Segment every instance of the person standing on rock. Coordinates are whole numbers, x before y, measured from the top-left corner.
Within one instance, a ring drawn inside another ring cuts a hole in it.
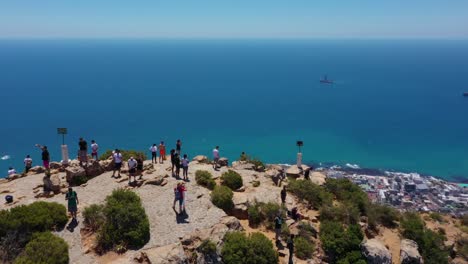
[[[32,160],[30,157],[30,155],[29,156],[28,154],[24,160],[25,169],[25,173],[28,173],[32,166],[33,161]]]
[[[152,163],[157,163],[157,152],[158,148],[157,148],[156,144],[154,144],[148,149],[151,151],[152,159]]]
[[[310,180],[310,174],[311,168],[307,168],[304,173],[304,179],[306,180]]]
[[[122,160],[122,154],[121,154],[119,149],[116,149],[114,153],[113,152],[113,157],[114,167],[112,177],[115,177],[115,172],[118,171],[118,176],[116,177],[120,178],[121,177],[120,172],[121,172]]]
[[[289,251],[289,260],[288,264],[293,264],[294,245],[294,234],[291,234],[287,241],[287,247]]]
[[[70,213],[73,219],[76,220],[77,214],[77,206],[79,202],[77,194],[75,191],[73,191],[72,187],[69,187],[67,192],[65,198],[68,202],[68,210]]]
[[[79,156],[80,166],[84,167],[83,166],[83,162],[85,162],[87,165],[87,142],[82,138],[80,138],[79,141]]]
[[[175,154],[175,149],[171,149],[170,153],[171,165],[172,176],[174,176],[175,160],[174,161],[175,156],[176,152]]]
[[[177,179],[180,177],[180,172],[181,162],[180,157],[178,153],[175,153],[174,158],[174,163],[176,168],[175,175]]]
[[[218,166],[219,158],[220,160],[219,150],[219,146],[216,146],[214,150],[213,148],[213,168],[216,170]]]
[[[280,240],[281,231],[282,227],[283,220],[280,213],[278,213],[274,220],[275,226],[275,236],[276,242],[279,242]]]
[[[137,163],[137,175],[141,176],[139,178],[141,181],[143,174],[143,165],[144,159],[142,155],[143,154],[138,154],[136,159]]]
[[[183,212],[182,211],[183,197],[183,193],[184,189],[181,182],[178,182],[175,188],[174,189],[174,200],[173,207],[172,207],[175,211],[175,206],[178,201],[179,203],[179,213]]]
[[[182,163],[183,175],[185,181],[188,181],[188,170],[189,162],[187,154],[184,154],[183,158],[181,162]]]
[[[165,141],[161,141],[159,147],[159,152],[160,156],[159,157],[159,162],[162,164],[165,159],[166,161],[166,148],[164,142]]]
[[[92,157],[94,160],[98,160],[98,151],[99,147],[97,143],[96,144],[95,140],[92,140],[91,143],[92,143],[91,146],[92,154],[91,152]]]
[[[41,155],[43,163],[43,165],[47,171],[49,171],[50,155],[48,151],[47,146],[41,146],[40,144],[36,144],[36,147],[40,148],[42,151]]]
[[[134,159],[133,155],[128,161],[129,175],[129,186],[131,183],[131,179],[132,175],[134,178],[135,183],[136,181],[136,173],[138,162]]]
[[[180,199],[179,202],[179,213],[185,212],[185,207],[186,189],[185,184],[183,181],[179,186]]]
[[[176,143],[176,151],[180,156],[181,152],[181,147],[182,143],[180,139],[178,139]]]
[[[280,194],[281,196],[282,205],[283,204],[287,203],[286,202],[287,191],[286,190],[286,186],[283,186],[283,189],[282,189]]]

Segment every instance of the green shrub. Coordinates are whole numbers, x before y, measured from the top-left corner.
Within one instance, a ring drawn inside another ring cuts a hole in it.
[[[358,224],[360,216],[359,209],[355,205],[351,204],[340,204],[337,206],[323,206],[320,210],[320,220],[326,220],[342,222],[348,225],[351,224]]]
[[[137,249],[142,247],[149,241],[150,235],[148,218],[144,209],[141,204],[140,198],[134,192],[127,190],[120,189],[118,190],[114,190],[111,195],[106,198],[106,203],[104,208],[104,212],[106,219],[102,227],[98,233],[98,246],[104,250],[113,249],[119,251],[123,251],[128,248]]]
[[[459,254],[466,260],[468,260],[468,237],[464,236],[461,236],[456,242],[456,247],[458,254]]]
[[[195,174],[195,177],[197,184],[201,185],[211,190],[213,190],[216,185],[216,183],[213,178],[211,173],[207,171],[203,170],[197,170]]]
[[[248,208],[248,213],[249,225],[253,226],[257,226],[263,222],[266,222],[266,227],[270,229],[274,229],[274,220],[276,216],[277,216],[279,212],[284,220],[286,217],[286,213],[285,215],[286,208],[284,208],[280,205],[276,203],[271,202],[267,203],[259,203],[251,204]]]
[[[205,255],[208,255],[216,253],[216,244],[211,241],[212,240],[206,239],[208,240],[204,240],[198,248],[198,251]]]
[[[85,226],[89,228],[93,231],[97,231],[105,222],[106,218],[104,211],[104,205],[102,205],[92,204],[84,209],[83,213],[84,221]]]
[[[267,264],[278,263],[278,257],[271,241],[261,233],[254,233],[247,237],[244,233],[238,232],[234,232],[230,233],[226,233],[224,246],[221,253],[224,263],[229,264]]]
[[[425,227],[424,223],[419,214],[415,213],[405,213],[402,218],[401,225],[401,232],[404,237],[415,241],[418,245],[419,251],[423,257],[424,263],[429,264],[444,263],[448,263],[448,257],[449,253],[448,249],[445,245],[446,236],[442,234],[435,232]]]
[[[243,181],[241,175],[236,172],[232,170],[229,170],[221,175],[222,184],[228,187],[233,190],[236,190],[242,187],[243,185]]]
[[[233,197],[233,193],[231,189],[225,186],[216,186],[212,192],[211,195],[211,200],[214,205],[226,211],[227,211],[231,210],[234,206],[232,199]]]
[[[429,213],[431,214],[429,215],[431,219],[435,221],[440,222],[442,223],[444,220],[441,214],[436,212],[431,212],[433,213]]]
[[[30,264],[35,263],[42,264],[65,264],[69,263],[68,245],[63,239],[56,236],[49,232],[42,233],[35,233],[32,237],[31,241],[27,244],[24,250],[19,257],[15,260],[14,264]]]
[[[145,152],[143,152],[135,150],[122,150],[120,149],[121,154],[124,161],[130,159],[132,156],[136,158],[136,156],[137,158],[140,154],[144,161],[145,160],[147,159]],[[106,160],[110,157],[112,156],[112,151],[114,150],[108,150],[102,154],[101,155],[99,158],[99,160]]]
[[[341,223],[334,221],[322,221],[320,227],[320,239],[322,243],[322,247],[332,263],[344,263],[348,262],[352,259],[351,263],[355,263],[363,259],[364,259],[360,252],[360,244],[364,237],[358,225],[350,225],[346,230]]]
[[[312,243],[308,240],[302,237],[299,236],[294,239],[295,256],[303,260],[311,258],[314,250],[314,244]]]
[[[325,188],[331,193],[335,195],[336,199],[341,202],[350,203],[356,206],[359,210],[362,215],[367,215],[367,209],[370,202],[366,193],[357,185],[353,183],[348,179],[328,179],[325,184]]]
[[[296,196],[300,200],[305,201],[312,207],[318,209],[324,205],[332,205],[332,195],[329,193],[322,187],[309,181],[291,179],[288,186],[287,190]]]
[[[264,220],[259,208],[257,205],[250,205],[248,208],[248,217],[249,225],[253,227],[255,227],[262,223]]]
[[[308,240],[308,241],[312,241],[312,238],[317,236],[317,232],[309,223],[302,221],[301,221],[297,227],[298,227],[299,234],[298,235]]]
[[[384,226],[389,228],[393,228],[397,227],[397,222],[399,219],[399,213],[394,209],[390,207],[384,205],[374,204],[369,204],[368,211],[368,223],[370,228],[374,230],[378,227],[376,226],[380,224]]]

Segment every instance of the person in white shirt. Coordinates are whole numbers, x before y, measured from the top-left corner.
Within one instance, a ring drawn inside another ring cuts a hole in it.
[[[25,173],[29,173],[27,172],[31,169],[32,165],[32,158],[31,160],[30,155],[27,155],[25,159],[24,160],[25,169]]]
[[[122,160],[122,154],[121,154],[119,149],[116,149],[114,153],[113,154],[114,167],[112,177],[115,177],[115,172],[118,171],[118,178],[121,177],[120,172],[121,172]]]
[[[15,169],[13,167],[9,167],[8,174],[10,176],[17,173]]]
[[[158,149],[156,144],[154,144],[148,149],[151,151],[152,157],[152,163],[157,163],[157,151]]]
[[[91,146],[92,153],[91,154],[93,159],[98,160],[98,151],[99,147],[97,143],[96,144],[95,140],[92,140],[91,143],[92,143]]]
[[[219,146],[216,146],[214,150],[213,148],[213,161],[214,159],[213,168],[216,170],[217,169],[220,156],[219,155]]]
[[[189,162],[187,154],[184,154],[183,159],[181,160],[183,172],[183,176],[185,181],[188,181],[188,170]]]
[[[135,157],[130,157],[129,161],[128,159],[129,176],[129,185],[131,182],[131,178],[133,175],[134,179],[134,182],[136,182],[136,171],[138,163],[134,158]]]

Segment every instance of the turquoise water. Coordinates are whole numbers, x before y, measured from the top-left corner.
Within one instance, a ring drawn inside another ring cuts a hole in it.
[[[294,162],[296,150],[295,141],[304,140],[304,161],[311,162],[353,163],[362,167],[412,171],[443,177],[450,180],[463,181],[468,179],[468,98],[461,97],[462,91],[468,91],[468,41],[410,41],[384,40],[362,41],[341,40],[317,41],[242,40],[156,41],[92,40],[1,40],[0,45],[0,84],[3,112],[0,118],[0,155],[10,155],[11,159],[0,162],[0,176],[12,165],[19,169],[25,155],[30,154],[37,163],[40,159],[40,152],[32,146],[37,143],[49,145],[53,160],[59,160],[60,136],[56,135],[56,127],[68,127],[69,133],[66,140],[75,154],[78,138],[94,139],[105,149],[118,147],[147,150],[150,144],[164,139],[171,148],[179,137],[183,142],[183,151],[192,156],[198,154],[209,154],[215,145],[220,145],[221,154],[235,160],[242,150],[267,162]],[[325,72],[337,82],[333,85],[321,85],[318,81]]]

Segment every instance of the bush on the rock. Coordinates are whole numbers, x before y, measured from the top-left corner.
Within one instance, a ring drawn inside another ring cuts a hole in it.
[[[285,214],[286,208],[281,207],[279,204],[271,202],[265,203],[260,202],[253,204],[249,205],[248,210],[248,218],[250,226],[256,226],[264,222],[265,222],[267,228],[272,229],[274,228],[274,221],[275,217],[280,213],[284,220],[286,216]]]
[[[364,237],[358,225],[350,225],[346,230],[343,226],[342,223],[334,221],[322,221],[320,227],[320,238],[323,249],[332,263],[353,263],[362,262],[364,259],[360,250],[360,245]]]
[[[221,178],[222,182],[222,184],[228,187],[233,190],[236,190],[242,187],[243,185],[243,181],[241,176],[236,172],[232,170],[230,170],[222,174]]]
[[[120,150],[122,157],[124,161],[129,159],[133,156],[135,158],[139,156],[141,156],[145,161],[147,158],[145,152],[143,152],[135,150]],[[101,155],[99,158],[99,160],[106,160],[110,157],[112,156],[112,151],[114,150],[108,150],[102,154]]]
[[[324,205],[332,205],[332,195],[328,192],[322,187],[309,181],[291,179],[289,184],[287,190],[293,194],[301,200],[305,201],[312,207],[318,209]]]
[[[254,233],[247,237],[244,233],[238,232],[226,233],[222,254],[223,262],[227,264],[236,264],[240,263],[253,264],[265,264],[278,263],[278,256],[271,241],[261,233]]]
[[[198,248],[198,251],[204,254],[204,255],[208,255],[216,253],[216,244],[210,240],[208,239],[206,240],[204,240]]]
[[[92,231],[96,231],[105,223],[106,217],[104,211],[104,205],[92,204],[84,209],[83,213],[84,221],[85,226],[92,230]]]
[[[65,264],[69,263],[68,245],[63,239],[56,236],[49,232],[42,233],[35,233],[32,237],[31,241],[27,244],[24,250],[19,257],[15,260],[14,264],[30,264],[34,263],[55,264]]]
[[[104,212],[106,219],[103,225],[99,230],[98,235],[98,244],[100,248],[104,250],[115,249],[120,249],[124,250],[128,248],[135,249],[140,248],[148,242],[150,237],[149,222],[145,211],[141,204],[141,201],[137,194],[128,190],[118,189],[120,190],[114,190],[111,195],[106,198],[106,203],[104,208]]]
[[[370,204],[368,208],[367,217],[368,215],[368,223],[370,228],[374,230],[376,230],[378,224],[380,224],[386,227],[390,228],[394,228],[397,226],[397,222],[399,219],[399,213],[394,209],[385,205],[374,204]]]
[[[203,170],[197,170],[195,174],[195,177],[197,184],[201,185],[211,190],[213,190],[216,185],[216,183],[213,178],[211,173],[207,171]]]
[[[296,256],[301,259],[307,259],[311,258],[314,250],[314,244],[308,240],[304,238],[299,236],[294,239],[295,253]]]
[[[233,197],[233,193],[231,189],[225,186],[216,186],[212,192],[211,195],[211,200],[214,205],[226,211],[227,211],[231,210],[234,206],[232,199]]]

